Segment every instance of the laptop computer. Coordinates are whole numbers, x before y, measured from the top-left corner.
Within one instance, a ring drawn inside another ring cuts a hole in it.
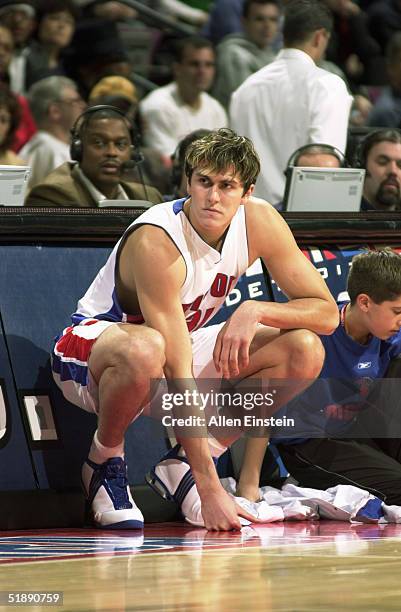
[[[365,169],[349,168],[291,167],[287,179],[283,205],[283,210],[287,211],[306,212],[359,212],[365,173]]]
[[[119,199],[112,200],[110,199],[106,199],[99,202],[99,208],[150,208],[154,204],[146,200],[137,200],[127,199],[129,200]]]
[[[29,166],[0,165],[0,206],[23,206],[27,187],[30,174],[30,170]]]

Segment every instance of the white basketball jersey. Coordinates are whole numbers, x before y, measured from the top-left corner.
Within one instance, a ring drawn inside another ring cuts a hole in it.
[[[191,332],[203,326],[211,319],[247,268],[249,259],[244,206],[240,206],[227,231],[221,253],[208,245],[197,233],[191,225],[183,210],[185,198],[156,205],[147,210],[130,225],[111,253],[105,265],[100,271],[84,296],[78,303],[77,312],[71,317],[75,325],[84,319],[91,318],[120,322],[144,323],[142,315],[131,315],[123,312],[117,298],[115,286],[115,268],[117,252],[121,241],[139,225],[149,224],[159,226],[169,235],[184,259],[186,267],[186,278],[180,292],[180,296],[189,331]]]

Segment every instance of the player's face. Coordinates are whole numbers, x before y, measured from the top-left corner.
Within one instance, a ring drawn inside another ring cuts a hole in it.
[[[384,340],[388,339],[401,329],[401,296],[400,296],[394,300],[387,301],[377,304],[370,299],[366,314],[366,319],[369,330],[372,335]]]
[[[190,220],[193,226],[206,241],[210,238],[219,238],[228,226],[241,204],[246,202],[253,190],[253,185],[244,195],[244,188],[240,178],[229,169],[215,175],[206,168],[199,168],[194,170],[188,188],[188,193],[190,197]]]
[[[103,192],[101,187],[108,186],[117,185],[120,180],[121,168],[122,164],[130,159],[130,147],[131,143],[129,131],[127,126],[123,120],[111,118],[100,119],[92,120],[84,132],[83,139],[83,151],[82,160],[80,166],[85,175],[89,178],[98,189]]]
[[[401,144],[389,142],[379,142],[372,147],[368,154],[367,162],[366,175],[364,185],[364,195],[375,207],[385,210],[399,209],[401,202]]]

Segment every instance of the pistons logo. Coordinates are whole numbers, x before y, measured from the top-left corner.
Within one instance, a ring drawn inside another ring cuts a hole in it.
[[[223,301],[230,292],[233,287],[233,284],[235,280],[235,276],[228,276],[219,272],[215,278],[209,291],[199,296],[190,304],[183,304],[183,308],[186,319],[189,333],[204,326],[214,313],[215,307],[202,308],[202,301],[209,295],[214,298],[219,298]]]

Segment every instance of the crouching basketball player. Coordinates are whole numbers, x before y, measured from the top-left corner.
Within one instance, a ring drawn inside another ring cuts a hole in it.
[[[299,250],[288,226],[271,205],[251,195],[261,165],[252,143],[228,129],[220,129],[194,142],[187,152],[185,170],[188,181],[188,197],[155,206],[135,220],[128,228],[78,306],[71,325],[64,330],[56,343],[53,358],[54,377],[67,399],[87,410],[98,413],[98,426],[82,474],[86,494],[91,505],[95,524],[102,528],[142,528],[144,518],[130,496],[124,459],[124,435],[127,428],[150,402],[150,379],[164,377],[176,388],[183,379],[191,387],[199,376],[243,381],[246,377],[299,379],[298,393],[320,373],[325,353],[317,334],[331,334],[338,324],[338,310],[321,276]],[[238,507],[221,486],[213,461],[227,448],[221,439],[201,437],[183,437],[153,470],[151,480],[169,497],[180,503],[182,513],[189,522],[214,530],[240,529],[239,516],[252,517]],[[230,288],[259,256],[263,259],[271,274],[289,298],[287,304],[253,301],[243,302],[225,324],[203,327],[223,303],[226,296],[213,289],[220,280],[229,278]]]

